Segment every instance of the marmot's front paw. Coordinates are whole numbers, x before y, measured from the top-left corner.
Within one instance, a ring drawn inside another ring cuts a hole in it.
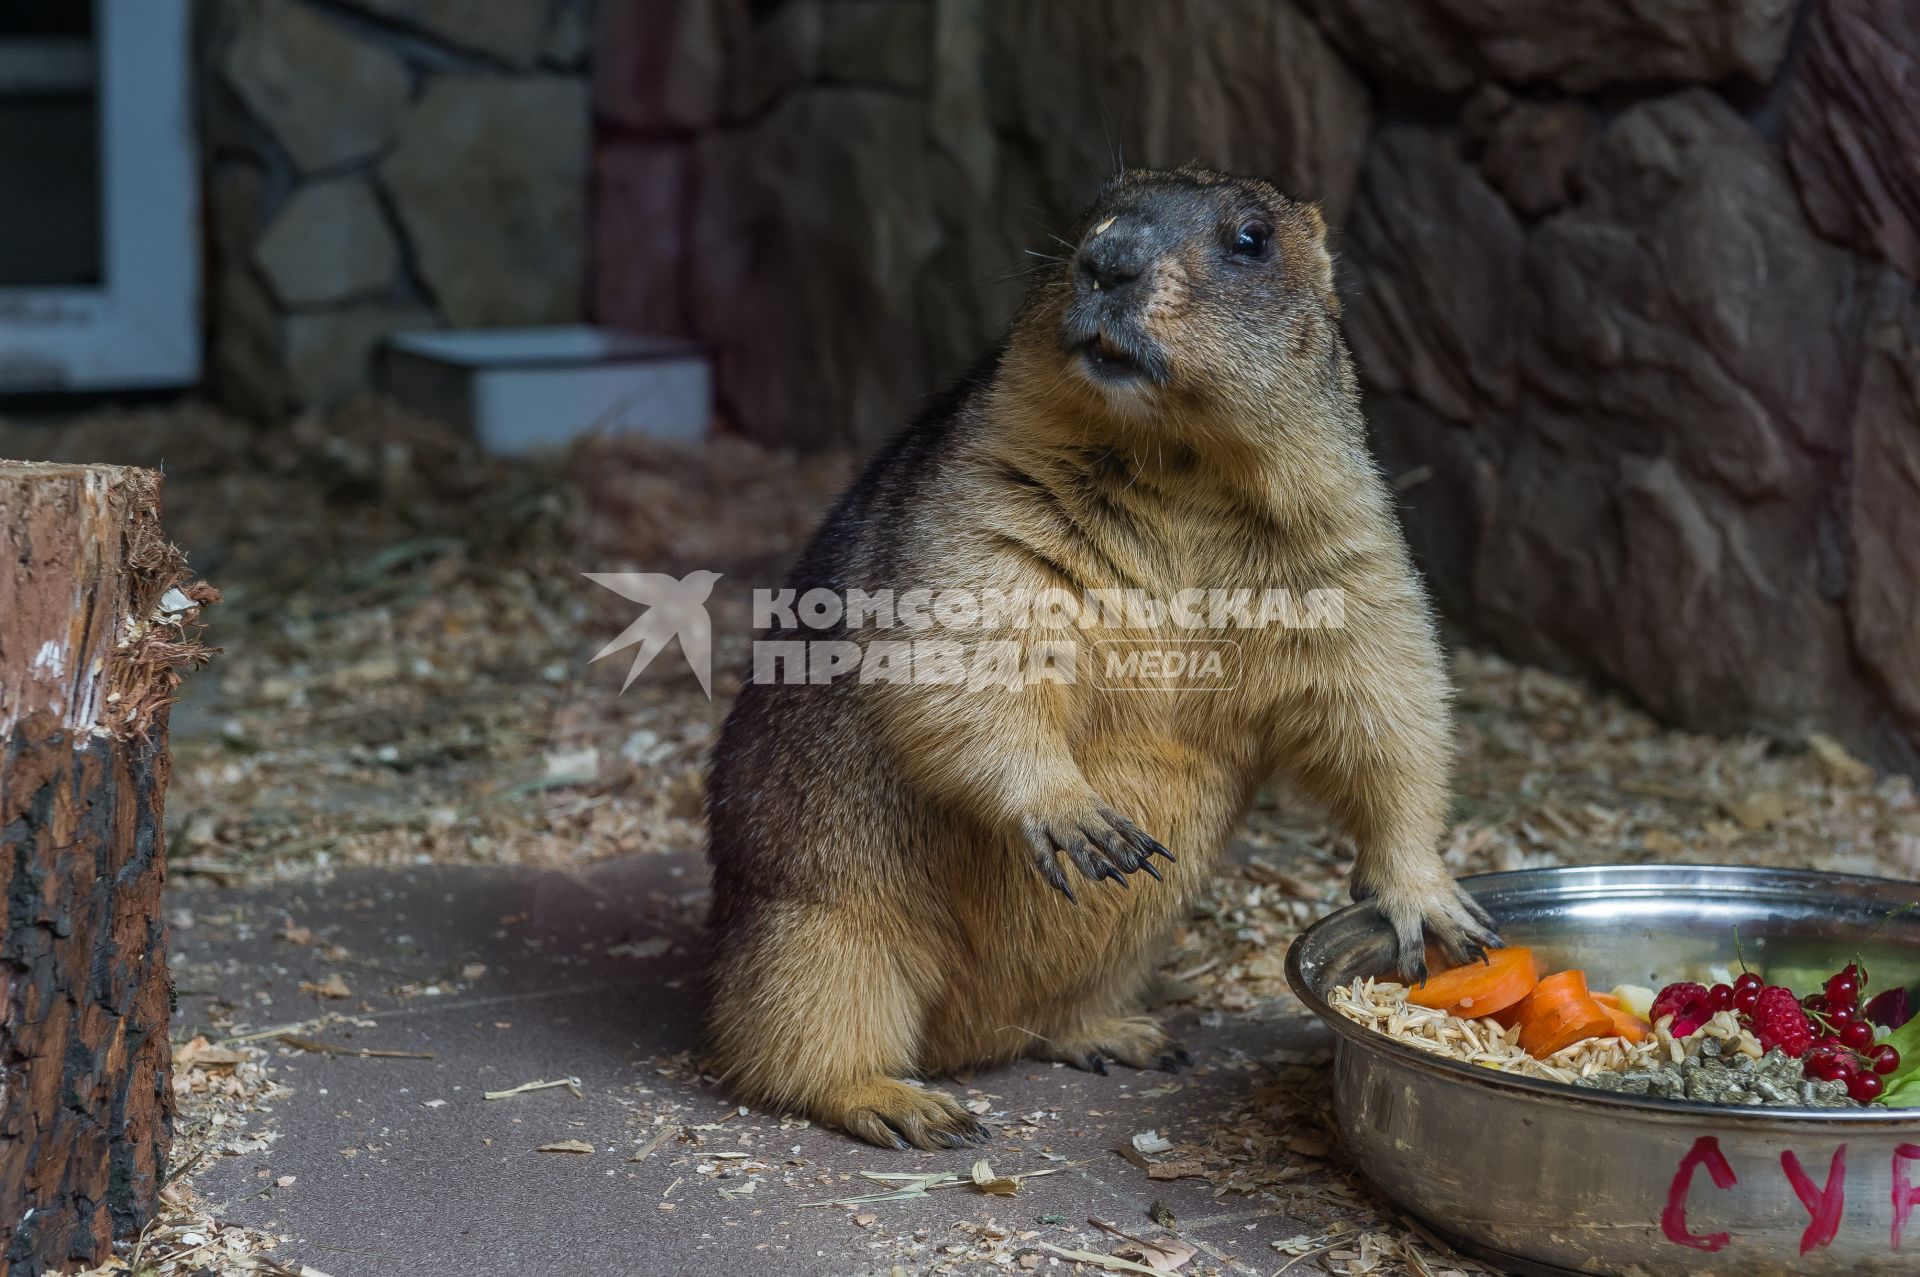
[[[1412,888],[1383,885],[1376,891],[1356,877],[1351,890],[1355,900],[1371,901],[1395,931],[1398,972],[1411,983],[1422,983],[1428,975],[1425,957],[1426,940],[1430,939],[1454,962],[1474,961],[1484,957],[1484,950],[1501,946],[1490,916],[1474,899],[1449,879],[1441,878],[1437,883]]]
[[[1063,853],[1089,882],[1109,879],[1124,887],[1128,885],[1125,875],[1141,869],[1156,879],[1162,877],[1150,862],[1154,854],[1173,862],[1174,856],[1168,849],[1124,816],[1099,803],[1079,812],[1049,819],[1028,817],[1021,827],[1032,851],[1037,870],[1046,881],[1073,901],[1075,897],[1057,857]]]

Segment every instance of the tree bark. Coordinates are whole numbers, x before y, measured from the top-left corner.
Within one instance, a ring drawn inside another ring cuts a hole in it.
[[[157,473],[129,468],[0,462],[0,887],[5,893],[4,929],[0,931],[0,1249],[12,1277],[96,1264],[110,1257],[113,1240],[134,1237],[154,1215],[171,1141],[170,996],[162,909],[164,796],[168,774],[167,710],[182,673],[209,655],[186,631],[201,605],[218,598],[204,583],[183,587],[185,558],[160,534]]]

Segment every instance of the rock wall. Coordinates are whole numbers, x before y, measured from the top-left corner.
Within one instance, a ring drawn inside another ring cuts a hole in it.
[[[366,389],[373,346],[390,332],[416,328],[567,321],[582,316],[590,141],[589,0],[198,0],[198,48],[209,220],[209,377],[213,391],[238,408],[269,418]]]
[[[1882,763],[1920,771],[1920,10],[1911,0],[906,0],[654,0],[603,8],[596,46],[596,213],[591,303],[602,317],[695,335],[715,351],[726,412],[749,435],[801,445],[873,444],[995,336],[1022,290],[1020,277],[1115,164],[1201,162],[1269,174],[1328,209],[1379,452],[1403,494],[1410,539],[1454,620],[1530,659],[1620,685],[1674,720],[1719,730],[1828,731]]]
[[[813,445],[872,443],[897,426],[919,398],[966,366],[998,333],[1022,292],[1023,274],[1119,162],[1176,163],[1193,157],[1275,174],[1285,186],[1325,199],[1336,216],[1347,207],[1368,135],[1369,91],[1306,15],[1284,0],[786,0],[658,0],[605,7],[596,48],[597,190],[594,302],[601,317],[691,333],[712,346],[728,411],[739,426],[762,438]]]

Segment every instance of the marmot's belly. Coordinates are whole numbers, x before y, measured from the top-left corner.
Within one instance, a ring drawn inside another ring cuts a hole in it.
[[[1135,872],[1126,884],[1086,881],[1069,867],[1072,902],[1046,884],[1019,850],[1007,856],[962,848],[942,849],[950,869],[943,896],[920,904],[940,915],[928,934],[942,936],[937,995],[926,1001],[923,1067],[1021,1054],[1031,1049],[1030,1035],[1048,1036],[1069,1028],[1086,1012],[1132,1004],[1198,892],[1216,872],[1220,852],[1240,813],[1239,785],[1219,770],[1190,759],[1184,772],[1148,774],[1108,759],[1105,766],[1088,766],[1088,778],[1105,799],[1175,850],[1175,863],[1156,862],[1162,881]]]
[[[1133,1004],[1162,953],[1171,930],[1191,906],[1193,870],[1180,869],[1161,884],[1137,874],[1132,888],[1075,881],[1076,904],[1043,884],[1022,881],[1017,892],[979,892],[957,901],[953,923],[965,933],[966,942],[947,957],[937,994],[925,1003],[920,1066],[934,1070],[1031,1053],[1035,1037],[1050,1038],[1070,1029],[1088,1012],[1108,1012]]]

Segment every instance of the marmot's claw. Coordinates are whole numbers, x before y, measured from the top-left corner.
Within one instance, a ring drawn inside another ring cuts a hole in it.
[[[1492,916],[1472,895],[1463,889],[1456,887],[1460,899],[1473,918],[1485,928],[1489,934],[1494,932],[1496,925]]]
[[[1370,885],[1354,885],[1354,898],[1371,902],[1395,931],[1398,971],[1404,980],[1417,984],[1427,979],[1426,946],[1430,939],[1451,962],[1462,963],[1484,959],[1486,949],[1502,946],[1483,909],[1450,881],[1431,889],[1402,890],[1391,887],[1376,890]]]
[[[1143,867],[1150,855],[1158,855],[1171,862],[1175,860],[1173,854],[1162,844],[1123,815],[1103,806],[1100,810],[1100,816],[1117,834],[1134,854]]]
[[[848,1116],[847,1125],[849,1132],[879,1147],[905,1151],[912,1147],[900,1134],[895,1125],[876,1114],[863,1112]]]
[[[890,1083],[888,1095],[846,1113],[837,1119],[849,1132],[882,1148],[955,1149],[987,1143],[991,1132],[949,1096],[939,1092],[906,1087],[904,1083]]]
[[[1120,830],[1110,824],[1104,827],[1092,823],[1080,825],[1080,832],[1104,852],[1110,864],[1102,868],[1110,870],[1114,867],[1129,872],[1139,867],[1142,859],[1125,840]]]
[[[1032,1053],[1039,1058],[1055,1060],[1080,1070],[1105,1074],[1114,1063],[1131,1068],[1176,1071],[1192,1063],[1192,1057],[1149,1016],[1132,1014],[1086,1024],[1062,1033],[1058,1038],[1036,1040]]]
[[[972,1134],[942,1130],[930,1130],[929,1134],[932,1140],[943,1148],[957,1150],[985,1143],[986,1137],[984,1132]]]
[[[1063,894],[1071,903],[1077,903],[1067,878],[1053,854],[1051,848],[1045,848],[1036,844],[1035,864],[1043,879],[1051,886]]]
[[[1130,831],[1136,842],[1146,854],[1156,854],[1170,862],[1174,862],[1176,858],[1171,851],[1150,835],[1136,828],[1131,828]]]
[[[1074,900],[1058,858],[1065,856],[1086,880],[1096,882],[1109,880],[1130,889],[1126,875],[1144,869],[1158,880],[1165,880],[1149,863],[1149,856],[1156,853],[1172,861],[1172,854],[1122,815],[1100,806],[1086,816],[1058,822],[1027,818],[1022,827],[1039,873],[1048,884]]]

